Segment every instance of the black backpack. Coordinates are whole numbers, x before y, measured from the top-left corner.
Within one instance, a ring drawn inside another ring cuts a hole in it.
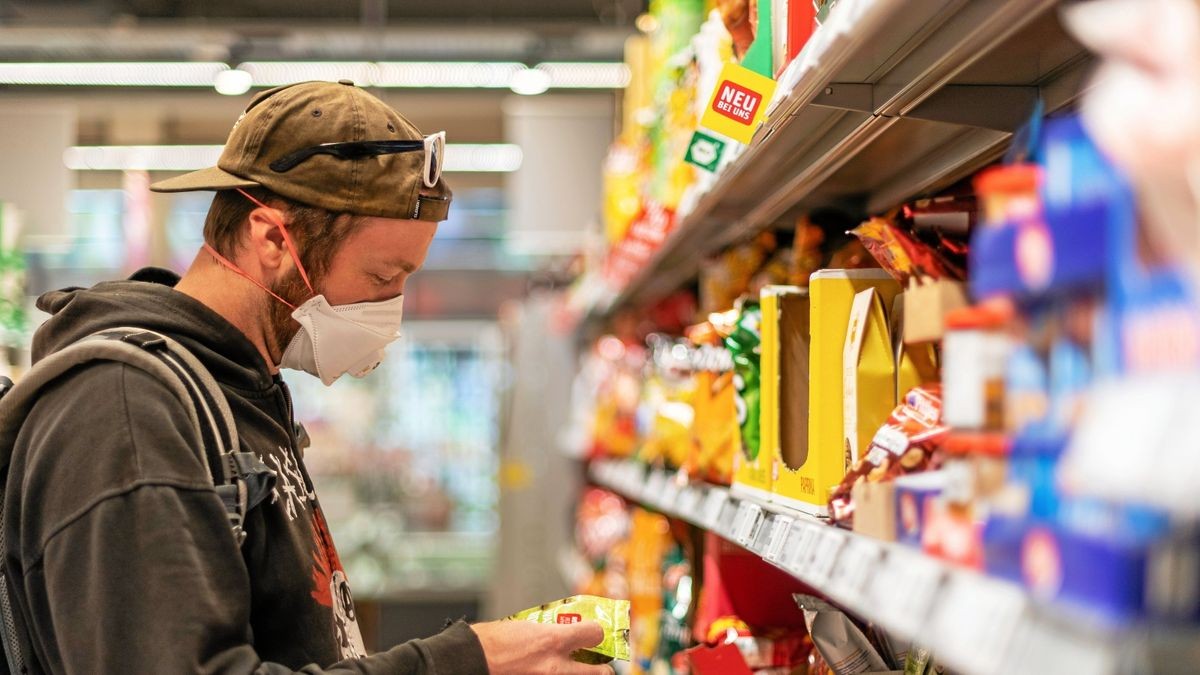
[[[40,361],[14,384],[7,378],[0,377],[0,560],[7,561],[4,521],[4,503],[13,448],[22,425],[44,387],[74,368],[96,361],[115,361],[143,370],[163,382],[184,406],[191,421],[201,460],[228,515],[232,535],[240,548],[246,537],[243,524],[246,513],[271,494],[277,475],[253,453],[240,451],[235,423],[225,397],[216,381],[195,356],[177,342],[159,333],[139,328],[115,328],[96,333],[66,347]],[[0,665],[0,673],[23,674],[43,672],[36,661],[27,629],[13,602],[8,567],[5,561],[0,569],[0,634],[6,659]]]

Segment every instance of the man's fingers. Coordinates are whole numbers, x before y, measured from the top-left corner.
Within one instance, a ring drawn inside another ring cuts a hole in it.
[[[592,621],[587,621],[575,624],[564,625],[564,646],[570,651],[594,647],[600,644],[605,638],[604,630],[599,623]]]
[[[571,668],[565,671],[565,675],[615,675],[615,669],[610,665],[589,665],[577,663],[573,663]]]

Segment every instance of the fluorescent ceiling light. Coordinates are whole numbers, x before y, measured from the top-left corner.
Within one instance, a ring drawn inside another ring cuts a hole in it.
[[[537,70],[547,73],[550,77],[550,88],[623,88],[627,86],[631,76],[628,66],[624,63],[578,62],[548,62],[537,65]]]
[[[0,63],[0,84],[11,85],[56,86],[124,86],[147,87],[212,87],[218,74],[229,69],[228,65],[218,62],[121,62],[117,63]]]
[[[547,91],[552,83],[552,79],[549,73],[538,69],[524,69],[513,75],[510,84],[511,90],[515,93],[522,95],[538,95]]]
[[[439,88],[508,88],[513,75],[525,69],[524,65],[516,62],[380,62],[379,67],[379,77],[373,84],[382,87]]]
[[[246,75],[230,75],[242,71],[249,74],[250,86],[263,88],[310,80],[334,81],[348,79],[359,85],[392,88],[523,88],[536,77],[539,84],[545,79],[540,75],[530,75],[530,69],[549,75],[549,88],[613,89],[627,86],[630,75],[626,64],[611,62],[544,62],[531,69],[517,62],[363,62],[312,61],[244,62],[234,69],[220,62],[0,63],[0,85],[29,86],[149,87],[220,87],[229,93],[246,84]]]
[[[241,69],[223,71],[217,74],[215,79],[214,86],[217,92],[223,95],[235,96],[245,94],[251,87],[253,83],[253,78],[251,74]]]
[[[259,87],[272,87],[312,80],[330,81],[349,80],[360,86],[371,86],[378,80],[379,65],[371,62],[246,62],[238,65],[238,69],[250,73],[253,79],[253,85]]]
[[[221,145],[160,145],[156,146],[74,146],[64,151],[64,164],[70,170],[99,170],[114,171],[137,170],[160,171],[190,171],[215,165],[222,150]],[[447,144],[446,149],[445,172],[513,172],[520,168],[523,156],[520,146],[512,144]]]

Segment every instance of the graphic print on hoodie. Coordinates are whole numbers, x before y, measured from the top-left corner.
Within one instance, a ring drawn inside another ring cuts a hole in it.
[[[248,582],[250,639],[261,658],[297,669],[309,664],[327,665],[366,654],[348,584],[298,446],[290,396],[280,376],[270,374],[257,349],[231,324],[201,303],[171,289],[178,277],[163,270],[142,270],[129,281],[106,282],[89,289],[70,289],[42,295],[38,306],[53,315],[35,334],[34,360],[100,330],[132,325],[165,333],[191,351],[220,383],[236,420],[241,449],[255,452],[278,476],[274,494],[246,516],[247,539],[241,551],[246,570],[221,569],[221,579],[183,580],[196,585],[201,607],[220,607],[231,602],[227,595],[245,592],[236,586]],[[82,478],[71,489],[103,497],[103,490],[145,482],[187,486],[204,475],[196,457],[177,451],[164,458],[141,453],[129,460],[127,445],[110,435],[132,433],[149,436],[140,446],[177,445],[178,429],[167,419],[144,418],[148,414],[166,418],[172,413],[163,406],[179,405],[150,381],[124,389],[128,410],[121,409],[114,396],[96,396],[70,405],[88,405],[91,418],[114,420],[114,429],[68,429],[70,413],[36,409],[58,433],[95,438],[95,448],[89,449],[94,477]],[[26,578],[34,581],[54,545],[68,547],[72,536],[120,536],[113,533],[73,533],[80,525],[72,524],[60,533],[49,529],[71,521],[69,513],[36,513],[42,528],[25,525],[21,535]],[[181,531],[174,541],[152,542],[149,551],[166,559],[145,564],[167,565],[205,555],[204,565],[212,565],[213,547],[236,557],[232,536],[222,535],[228,542],[201,541],[196,533]],[[30,595],[22,603],[34,617],[53,625],[53,612],[61,612],[54,599],[41,597],[38,583],[26,583]],[[136,375],[103,372],[126,366],[103,362],[70,379],[134,380]],[[162,505],[135,513],[142,531],[153,531]],[[106,584],[106,570],[93,570],[81,584]],[[13,456],[20,458],[22,443],[36,443],[35,434],[23,432]],[[147,469],[152,460],[170,465],[165,468]],[[147,611],[178,612],[180,608],[167,606]],[[117,428],[128,419],[135,431]],[[139,539],[129,545],[146,548],[149,544]],[[130,498],[140,498],[145,490],[130,491]],[[47,393],[44,400],[68,395]],[[38,453],[50,455],[49,448],[39,448]],[[14,461],[14,470],[27,470]]]

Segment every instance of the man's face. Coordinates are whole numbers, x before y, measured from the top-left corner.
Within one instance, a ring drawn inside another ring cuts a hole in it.
[[[423,265],[437,227],[436,222],[369,217],[365,217],[335,252],[326,271],[322,274],[311,278],[317,293],[323,294],[331,306],[390,300],[402,294],[407,279]],[[275,342],[272,356],[276,362],[300,326],[291,318],[292,309],[272,299],[271,321]],[[294,267],[272,290],[297,306],[309,299],[310,294]]]

